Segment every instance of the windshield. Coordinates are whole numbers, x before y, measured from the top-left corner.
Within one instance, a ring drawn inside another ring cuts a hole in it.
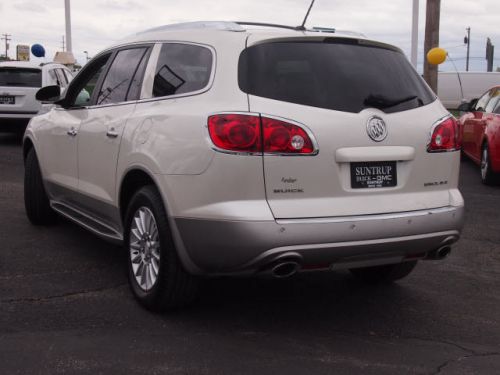
[[[41,87],[42,79],[42,75],[39,69],[18,68],[8,67],[0,67],[0,86],[28,87]]]
[[[436,98],[402,53],[396,50],[369,44],[360,44],[356,39],[331,39],[324,42],[281,42],[261,44],[247,48],[240,56],[239,67],[239,85],[244,92],[254,95],[288,102],[334,110],[357,113],[366,108],[377,108],[387,113],[391,113],[416,108],[433,102]]]

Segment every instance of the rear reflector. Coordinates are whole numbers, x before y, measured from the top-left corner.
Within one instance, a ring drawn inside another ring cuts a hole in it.
[[[317,150],[308,132],[301,126],[281,120],[256,115],[238,114],[219,114],[208,117],[208,129],[210,138],[219,151],[226,151],[234,153],[259,153],[287,155],[315,155]]]
[[[440,152],[455,151],[460,150],[461,146],[461,142],[458,127],[457,120],[453,117],[448,117],[441,122],[435,125],[433,129],[430,142],[427,149],[428,152]]]

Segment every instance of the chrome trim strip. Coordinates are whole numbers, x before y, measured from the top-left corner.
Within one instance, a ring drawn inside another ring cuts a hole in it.
[[[447,207],[425,210],[401,212],[400,213],[378,214],[354,216],[348,216],[328,218],[293,219],[276,219],[276,223],[281,225],[292,224],[319,224],[338,223],[357,222],[361,221],[382,220],[400,219],[424,216],[436,214],[451,213],[456,211],[462,207],[447,206]]]
[[[114,229],[89,215],[82,212],[66,204],[60,202],[50,201],[50,207],[60,214],[99,236],[106,238],[113,241],[119,242],[123,241],[123,235],[118,232]],[[105,233],[71,215],[71,212],[73,212],[84,217],[90,221],[95,223],[109,230],[109,232],[114,234]],[[69,212],[65,211],[68,210]]]

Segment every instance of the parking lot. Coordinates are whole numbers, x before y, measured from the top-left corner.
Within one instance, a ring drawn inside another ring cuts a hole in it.
[[[19,139],[0,134],[0,365],[2,374],[116,373],[139,374],[179,373],[206,374],[318,374],[344,373],[391,374],[413,373],[432,374],[500,374],[500,186],[489,187],[481,185],[478,168],[469,161],[462,162],[461,189],[466,201],[466,222],[463,236],[448,259],[440,262],[422,262],[409,277],[392,286],[368,287],[358,283],[346,272],[303,275],[286,280],[236,279],[206,280],[199,303],[187,310],[161,315],[152,314],[139,306],[128,289],[125,270],[125,259],[120,248],[102,241],[73,224],[61,220],[56,227],[40,228],[31,226],[25,216],[23,200],[23,163]]]

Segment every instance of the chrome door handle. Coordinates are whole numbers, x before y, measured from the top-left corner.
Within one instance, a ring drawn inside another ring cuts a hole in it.
[[[118,131],[117,133],[114,128],[110,128],[107,132],[106,135],[107,137],[112,138],[117,138],[119,134],[118,135]]]
[[[75,137],[78,133],[76,129],[73,126],[71,129],[67,131],[67,135],[72,136],[70,137]]]

